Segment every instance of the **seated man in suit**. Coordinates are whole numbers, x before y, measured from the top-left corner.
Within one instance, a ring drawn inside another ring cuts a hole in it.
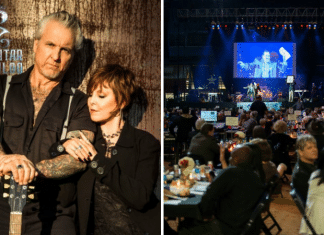
[[[200,222],[196,221],[192,222],[187,227],[180,230],[180,234],[210,234],[223,235],[232,234],[230,235],[240,234],[248,221],[259,200],[261,195],[264,191],[264,174],[261,163],[260,149],[256,145],[253,145],[255,148],[251,149],[252,145],[242,145],[234,149],[231,154],[230,163],[231,165],[222,171],[211,184],[203,197],[199,206],[203,216],[207,218],[213,217],[215,218],[207,222]],[[258,174],[254,171],[257,170]]]
[[[296,148],[298,159],[296,164],[293,170],[292,179],[292,185],[296,190],[303,200],[305,202],[306,202],[308,190],[309,184],[308,186],[308,181],[312,172],[316,170],[315,162],[318,157],[318,151],[316,141],[314,137],[310,135],[303,135],[297,138],[296,144]]]

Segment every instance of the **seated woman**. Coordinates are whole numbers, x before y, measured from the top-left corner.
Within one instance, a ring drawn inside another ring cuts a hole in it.
[[[323,225],[324,217],[324,212],[323,214],[324,206],[324,166],[323,162],[319,162],[318,169],[312,173],[308,182],[309,186],[307,198],[305,211],[308,218],[313,227],[317,234],[324,234],[324,223]],[[307,225],[304,219],[302,219],[300,230],[300,234],[313,234]],[[320,155],[324,155],[322,151]]]
[[[284,163],[287,167],[286,175],[287,174],[291,174],[292,172],[291,164],[290,163],[289,150],[293,145],[295,141],[288,135],[285,133],[287,130],[287,124],[285,121],[279,120],[277,121],[276,121],[273,128],[274,128],[275,133],[271,134],[268,139],[270,142],[272,146],[273,152],[273,163],[278,167],[280,163]]]
[[[92,121],[98,123],[98,132],[94,146],[85,138],[80,139],[74,138],[66,141],[63,145],[68,153],[76,159],[89,162],[87,171],[82,175],[78,183],[78,204],[80,231],[80,235],[93,234],[97,235],[104,234],[160,234],[161,217],[160,212],[160,204],[153,192],[158,176],[158,172],[160,149],[159,141],[146,132],[133,127],[122,118],[134,99],[133,95],[136,89],[134,73],[118,65],[107,65],[98,69],[90,79],[87,87],[88,99],[88,105]]]

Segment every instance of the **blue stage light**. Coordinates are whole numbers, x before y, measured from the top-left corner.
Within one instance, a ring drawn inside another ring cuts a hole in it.
[[[314,26],[314,29],[318,28],[317,27],[316,23]]]
[[[244,29],[244,25],[242,23],[241,28]]]
[[[217,29],[220,29],[220,25],[217,25]]]
[[[236,25],[236,29],[238,29],[238,25]]]
[[[272,28],[274,31],[275,27],[275,26],[273,26]]]
[[[214,30],[215,29],[215,25],[212,25],[212,29]]]

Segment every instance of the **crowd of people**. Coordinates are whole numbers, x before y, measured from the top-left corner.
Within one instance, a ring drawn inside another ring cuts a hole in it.
[[[222,129],[217,129],[218,126],[199,118],[201,110],[192,108],[190,116],[188,107],[183,109],[187,113],[186,122],[191,123],[186,130],[180,127],[184,122],[178,122],[180,116],[184,118],[180,110],[172,109],[165,109],[164,124],[165,130],[175,135],[176,143],[182,147],[178,155],[188,155],[204,164],[213,160],[213,165],[224,169],[222,173],[215,178],[206,192],[200,204],[201,213],[209,219],[209,223],[200,221],[190,222],[184,229],[180,230],[180,234],[225,234],[239,234],[252,212],[264,189],[271,178],[276,175],[280,177],[291,175],[292,185],[304,202],[307,214],[317,233],[320,234],[324,233],[324,228],[321,222],[323,216],[321,212],[322,207],[324,178],[323,162],[324,156],[321,151],[324,146],[324,124],[323,111],[320,107],[312,109],[308,108],[301,110],[301,115],[295,120],[288,119],[292,108],[282,108],[278,110],[269,110],[262,104],[262,100],[257,97],[254,103],[248,111],[236,109],[231,111],[231,116],[238,117],[239,123],[235,128],[235,133],[232,139],[224,133],[228,128],[234,129],[226,126]],[[225,122],[225,109],[217,109],[217,122]],[[303,219],[300,229],[300,233],[308,235],[310,231]],[[230,150],[226,144],[228,142],[237,143],[236,148]],[[249,185],[249,192],[245,192],[245,185]],[[181,135],[182,139],[177,138],[181,131]],[[177,133],[173,130],[178,126]],[[292,160],[296,155],[297,161]]]

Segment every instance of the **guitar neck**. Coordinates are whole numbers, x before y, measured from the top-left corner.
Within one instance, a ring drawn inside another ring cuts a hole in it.
[[[11,212],[10,215],[10,220],[9,235],[21,235],[22,218],[22,213],[20,212]]]

